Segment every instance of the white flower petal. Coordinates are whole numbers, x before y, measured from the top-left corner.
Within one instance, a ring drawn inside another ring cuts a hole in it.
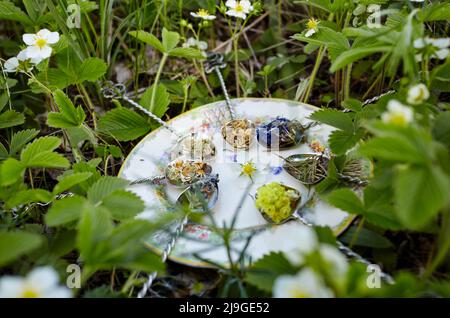
[[[47,40],[51,33],[48,29],[45,28],[38,31],[36,35],[41,38]]]
[[[13,57],[4,62],[4,67],[6,72],[16,72],[19,65],[19,61],[17,57]]]
[[[427,43],[426,42],[423,38],[419,38],[415,40],[414,40],[413,44],[414,48],[419,49],[423,48],[425,47]]]
[[[307,29],[309,30],[305,33],[305,37],[309,37],[316,33],[316,30],[314,29]]]
[[[68,288],[60,286],[56,287],[55,287],[50,290],[46,291],[42,296],[44,298],[70,298],[72,297],[72,293]]]
[[[40,57],[44,59],[45,59],[51,56],[52,50],[53,49],[49,46],[43,46],[45,47],[41,48],[40,53]]]
[[[26,279],[26,283],[36,289],[43,292],[56,288],[59,281],[59,278],[57,273],[53,268],[49,266],[39,267],[34,269],[27,275]]]
[[[338,250],[334,246],[327,244],[321,244],[319,251],[320,254],[324,260],[329,266],[330,271],[335,274],[333,276],[337,278],[342,278],[347,272],[349,266],[346,257]]]
[[[275,281],[273,289],[273,296],[277,298],[294,298],[298,297],[305,298],[329,298],[333,297],[332,291],[326,287],[322,279],[315,272],[308,268],[302,270],[294,276],[288,275],[282,275]]]
[[[20,297],[23,291],[24,287],[24,282],[23,278],[19,277],[9,276],[5,276],[0,279],[0,298],[15,298]]]
[[[253,10],[253,6],[251,5],[250,1],[246,0],[242,0],[241,2],[240,0],[240,5],[241,5],[245,13],[248,13]]]
[[[317,248],[318,242],[317,236],[315,232],[310,228],[306,226],[303,226],[293,233],[296,233],[289,239],[297,243],[295,249],[291,251],[285,253],[286,258],[294,265],[300,265],[303,263],[304,259],[303,255],[310,253]]]
[[[423,84],[422,83],[413,86],[409,88],[407,96],[407,101],[408,103],[413,105],[417,105],[422,103],[429,98],[430,94],[427,87]]]
[[[57,32],[51,32],[47,37],[47,43],[52,44],[54,44],[58,42],[60,38],[59,33]]]
[[[35,34],[23,34],[22,38],[23,38],[24,43],[28,45],[33,45],[35,42],[36,38]]]
[[[450,50],[446,48],[438,50],[434,54],[440,59],[444,59],[449,55],[450,51]]]
[[[231,8],[235,8],[237,5],[237,1],[233,0],[227,0],[225,4],[227,7]]]
[[[26,56],[29,58],[39,58],[41,57],[40,50],[38,47],[34,46],[30,46],[26,48]]]
[[[18,53],[17,58],[20,61],[24,61],[28,59],[27,52],[26,54],[26,49],[22,50]]]
[[[436,39],[431,39],[431,41],[432,45],[438,48],[446,48],[450,46],[450,38],[440,38]]]

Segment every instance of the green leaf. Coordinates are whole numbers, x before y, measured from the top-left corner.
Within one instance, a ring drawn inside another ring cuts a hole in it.
[[[39,131],[40,130],[32,129],[28,129],[26,130],[22,130],[17,132],[13,134],[11,138],[10,149],[9,153],[10,155],[14,155],[20,151],[26,144],[38,135]]]
[[[194,59],[199,60],[203,60],[206,58],[205,57],[201,51],[197,49],[193,48],[187,48],[177,47],[179,48],[175,48],[170,51],[169,55],[175,57],[179,57],[184,58],[190,60]]]
[[[331,149],[334,154],[339,155],[345,154],[348,150],[354,147],[358,142],[362,136],[361,132],[357,134],[345,131],[339,130],[334,130],[330,135],[328,141]]]
[[[272,252],[269,254],[264,256],[253,264],[253,265],[247,272],[245,277],[245,281],[257,287],[262,290],[267,292],[271,292],[274,283],[277,277],[281,275],[294,275],[298,270],[290,264],[290,263],[281,252]]]
[[[33,23],[26,13],[25,13],[19,8],[15,6],[12,2],[6,1],[1,1],[0,4],[0,20],[7,20],[16,21],[21,23],[25,25],[32,25]]]
[[[140,30],[136,31],[130,31],[129,34],[134,37],[147,44],[150,45],[159,51],[163,53],[165,53],[166,52],[164,47],[162,43],[153,35],[147,32]]]
[[[351,98],[347,98],[342,102],[342,106],[349,110],[356,112],[358,112],[362,111],[363,107],[362,102],[359,101],[359,100]]]
[[[316,111],[309,116],[310,119],[318,121],[340,129],[349,132],[354,132],[355,128],[352,119],[352,114],[343,112],[333,109],[321,109]]]
[[[142,116],[133,111],[126,108],[117,108],[107,113],[99,120],[99,124],[98,128],[99,132],[111,135],[112,136],[120,141],[128,141],[133,140],[146,134],[150,130],[150,126],[146,119]]]
[[[102,207],[95,207],[90,204],[84,204],[81,214],[81,218],[79,224],[77,239],[77,246],[80,252],[81,257],[87,264],[95,264],[98,254],[98,244],[109,237],[111,235],[113,228],[113,224],[108,210]]]
[[[348,212],[352,214],[363,215],[365,211],[364,205],[355,193],[351,190],[347,188],[342,188],[336,190],[325,196],[325,200],[334,206],[340,209]]]
[[[5,159],[8,158],[9,154],[7,150],[4,145],[0,142],[0,161]]]
[[[0,114],[0,129],[11,127],[23,124],[25,121],[25,117],[24,115],[13,110],[8,110]]]
[[[408,140],[399,136],[385,136],[383,137],[376,137],[361,144],[359,150],[360,153],[366,156],[392,161],[416,163],[424,163],[428,158]]]
[[[42,137],[35,140],[30,144],[28,144],[21,154],[21,160],[24,165],[28,167],[56,168],[67,168],[69,165],[69,161],[64,157],[52,151],[60,145],[61,141],[58,137]]]
[[[361,59],[372,54],[389,52],[393,49],[389,46],[376,46],[374,47],[365,47],[353,48],[344,52],[340,54],[332,64],[329,71],[334,72],[344,67],[349,64]]]
[[[106,207],[111,213],[113,219],[120,220],[125,220],[131,218],[135,216],[140,212],[144,210],[144,203],[139,196],[131,192],[122,190],[116,190],[107,196],[103,198],[102,206]]]
[[[350,227],[344,234],[340,236],[340,240],[344,243],[353,245],[357,246],[361,246],[373,248],[379,248],[383,249],[393,247],[393,244],[386,238],[377,233],[367,229],[363,228]]]
[[[39,235],[21,231],[10,232],[0,231],[0,266],[6,265],[14,261],[18,261],[19,257],[34,250],[40,246],[43,242],[43,238]]]
[[[142,96],[139,103],[144,107],[149,110],[157,116],[161,118],[167,110],[170,103],[170,96],[165,86],[161,84],[157,87],[154,105],[154,109],[150,109],[151,101],[151,97],[154,89],[154,85],[147,89]]]
[[[84,208],[84,204],[86,200],[82,197],[78,196],[71,196],[73,197],[68,197],[55,201],[45,216],[45,221],[48,226],[60,226],[77,220],[81,217],[81,212]]]
[[[20,179],[23,178],[23,174],[25,170],[26,167],[19,161],[13,158],[9,158],[0,164],[0,184],[4,186],[7,186],[13,184]]]
[[[432,72],[431,75],[431,87],[434,89],[444,92],[450,92],[450,62],[447,62],[443,64],[435,67],[434,67]]]
[[[396,200],[395,211],[400,221],[406,226],[412,229],[420,229],[427,225],[447,203],[450,190],[450,183],[448,177],[444,174],[442,170],[437,167],[421,167],[409,166],[411,167],[400,168],[394,181],[395,199]]]
[[[16,207],[20,205],[25,205],[31,203],[39,202],[46,203],[51,201],[52,197],[51,193],[43,189],[28,189],[30,190],[25,190],[15,193],[12,197],[7,200],[7,206],[11,208]]]
[[[127,180],[115,177],[107,176],[103,176],[90,187],[87,193],[88,198],[94,205],[100,202],[106,197],[112,193],[117,190],[123,190],[129,183]]]
[[[164,48],[164,52],[169,53],[176,47],[180,40],[180,36],[177,32],[173,32],[169,31],[165,28],[163,28],[162,33],[162,45]]]
[[[75,107],[71,101],[61,90],[54,91],[54,99],[61,113],[52,112],[48,114],[48,125],[52,127],[63,128],[70,128],[79,127],[83,123],[86,116],[81,106]]]
[[[53,192],[55,195],[63,192],[82,182],[83,182],[88,179],[92,176],[92,172],[79,172],[81,173],[76,173],[65,175],[58,179],[59,180],[58,184],[54,187]]]
[[[436,117],[433,128],[432,132],[435,139],[441,142],[448,147],[450,147],[450,111],[446,111],[441,113]]]
[[[86,81],[94,82],[100,78],[106,73],[108,66],[103,60],[99,58],[92,57],[84,60],[83,61],[78,71],[78,82],[80,83]]]

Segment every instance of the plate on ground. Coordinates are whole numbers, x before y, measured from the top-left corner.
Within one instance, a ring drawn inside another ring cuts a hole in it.
[[[294,221],[279,226],[268,226],[265,220],[254,206],[254,199],[257,187],[275,180],[300,191],[303,197],[307,197],[309,190],[284,170],[280,156],[285,157],[293,154],[314,153],[328,147],[327,143],[328,137],[333,128],[326,125],[317,125],[307,130],[305,142],[292,148],[276,151],[269,151],[254,140],[249,150],[235,150],[224,141],[221,134],[221,125],[229,119],[224,100],[199,107],[172,119],[169,123],[175,130],[183,134],[195,131],[211,137],[216,147],[216,156],[210,163],[214,173],[219,174],[219,198],[209,217],[205,217],[198,223],[190,222],[168,258],[174,261],[194,266],[209,267],[207,260],[227,266],[229,262],[229,257],[237,258],[246,242],[248,237],[252,236],[246,256],[254,260],[271,251],[280,251],[289,252],[302,242],[295,240],[296,234],[303,225]],[[118,175],[130,181],[163,174],[164,168],[171,159],[171,150],[176,142],[176,137],[163,127],[153,131],[143,138],[127,157]],[[313,106],[288,100],[274,99],[242,98],[231,101],[239,117],[250,119],[256,124],[271,120],[279,116],[297,120],[304,124],[310,123],[308,116],[318,108]],[[170,213],[166,207],[165,200],[174,201],[182,190],[171,185],[166,185],[163,196],[160,190],[152,185],[131,185],[129,189],[139,195],[145,203],[145,210],[137,217],[152,220],[157,219],[165,213]],[[318,199],[313,199],[306,207],[305,217],[315,224],[330,227],[337,236],[344,231],[355,217]],[[177,226],[175,221],[172,225],[158,231],[144,243],[157,253],[162,251],[170,239],[170,232]],[[229,226],[235,217],[235,223],[230,255],[224,248],[222,238],[218,233],[224,225]],[[241,163],[253,162],[257,170],[252,179],[240,174],[242,170]]]

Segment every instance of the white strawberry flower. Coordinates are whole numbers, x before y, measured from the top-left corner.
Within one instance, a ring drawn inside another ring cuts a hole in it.
[[[387,111],[382,114],[382,118],[383,122],[392,124],[400,126],[404,126],[411,122],[412,122],[414,114],[412,109],[409,107],[404,105],[396,100],[389,100],[387,107]]]
[[[289,275],[283,275],[277,278],[274,284],[273,291],[273,296],[276,298],[330,298],[335,297],[333,293],[324,283],[321,277],[318,276],[313,270],[306,268],[297,273],[295,276]]]
[[[229,9],[226,12],[227,15],[238,18],[243,19],[245,19],[249,13],[253,10],[253,6],[251,5],[250,1],[246,0],[236,1],[238,0],[227,0],[225,4]]]
[[[301,226],[297,231],[293,232],[291,239],[296,242],[302,242],[299,244],[292,250],[284,253],[285,257],[289,260],[291,264],[296,265],[302,265],[304,262],[304,255],[312,252],[317,249],[319,244],[317,236],[314,230],[307,226]]]
[[[430,94],[428,89],[424,84],[420,83],[409,88],[407,96],[407,102],[412,105],[418,105],[422,103],[430,97]]]
[[[347,260],[345,256],[335,247],[329,244],[321,244],[318,250],[321,257],[327,266],[329,272],[333,274],[332,276],[337,279],[342,278],[346,275],[349,265]]]
[[[34,34],[23,34],[23,40],[28,46],[26,50],[27,57],[33,59],[45,59],[51,56],[52,51],[51,44],[56,44],[59,40],[59,36],[58,32],[52,32],[47,29],[43,29]]]
[[[27,56],[26,48],[25,50],[20,51],[18,55],[7,60],[4,64],[5,72],[9,72],[13,73],[19,71],[25,71],[29,72],[33,69],[33,65],[32,64],[39,64],[42,60],[38,58],[29,59]],[[31,64],[30,64],[26,62],[30,62]]]
[[[214,15],[209,14],[208,10],[204,9],[200,9],[196,12],[192,12],[190,13],[192,17],[199,18],[205,20],[212,20],[216,19],[216,16]]]
[[[32,270],[26,277],[12,276],[4,276],[0,278],[0,298],[69,298],[72,296],[70,291],[68,288],[58,285],[59,279],[57,272],[51,267],[48,266],[44,267],[39,267]]]
[[[306,24],[307,28],[306,34],[305,32],[305,37],[310,37],[318,31],[318,24],[321,22],[313,18],[311,18],[311,20],[310,18]]]
[[[449,47],[450,45],[450,38],[441,38],[435,39],[428,37],[424,37],[426,38],[421,38],[417,39],[413,42],[413,46],[420,51],[422,51],[427,48],[432,48],[432,51],[430,57],[431,58],[445,59],[450,53]],[[419,52],[416,56],[416,61],[422,61],[423,57],[423,52]]]

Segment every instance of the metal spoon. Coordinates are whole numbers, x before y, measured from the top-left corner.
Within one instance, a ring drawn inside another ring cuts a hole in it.
[[[205,72],[209,73],[215,71],[221,85],[222,90],[224,94],[227,108],[230,118],[222,127],[221,132],[224,139],[232,146],[237,149],[244,149],[248,150],[250,148],[253,137],[255,133],[255,126],[253,122],[247,119],[242,118],[238,118],[230,100],[223,77],[219,69],[226,67],[226,63],[224,63],[222,54],[214,52],[207,52],[207,59]]]
[[[276,225],[282,224],[295,219],[300,222],[309,227],[314,227],[314,224],[310,223],[302,214],[305,210],[305,206],[314,199],[314,195],[310,195],[304,204],[300,204],[302,200],[299,199],[296,207],[291,210],[291,214],[287,217],[279,222],[275,222],[271,217],[267,217],[267,213],[265,216],[262,211],[258,209],[258,210],[268,222],[268,223]],[[338,249],[348,257],[354,259],[359,262],[368,266],[371,265],[378,265],[372,263],[355,252],[341,242],[337,238],[336,242]],[[390,284],[394,283],[392,276],[384,272],[380,272],[380,277]]]
[[[110,99],[122,99],[126,101],[136,108],[143,112],[177,137],[177,142],[172,151],[177,157],[181,155],[187,158],[198,160],[210,160],[216,155],[216,149],[214,144],[210,138],[198,133],[190,133],[186,135],[182,135],[175,130],[164,121],[150,111],[131,99],[126,94],[126,88],[124,84],[120,83],[115,84],[111,81],[107,81],[102,89],[103,97]]]
[[[190,208],[176,228],[169,242],[163,250],[161,258],[162,262],[165,263],[180,236],[183,232],[185,227],[189,221],[189,215],[192,213],[205,213],[211,210],[217,202],[219,193],[218,182],[219,182],[218,175],[210,176],[195,183],[181,193],[176,202],[183,205],[187,204]],[[147,281],[143,284],[142,288],[139,292],[137,297],[142,298],[146,295],[154,280],[158,276],[156,271],[148,275]]]

